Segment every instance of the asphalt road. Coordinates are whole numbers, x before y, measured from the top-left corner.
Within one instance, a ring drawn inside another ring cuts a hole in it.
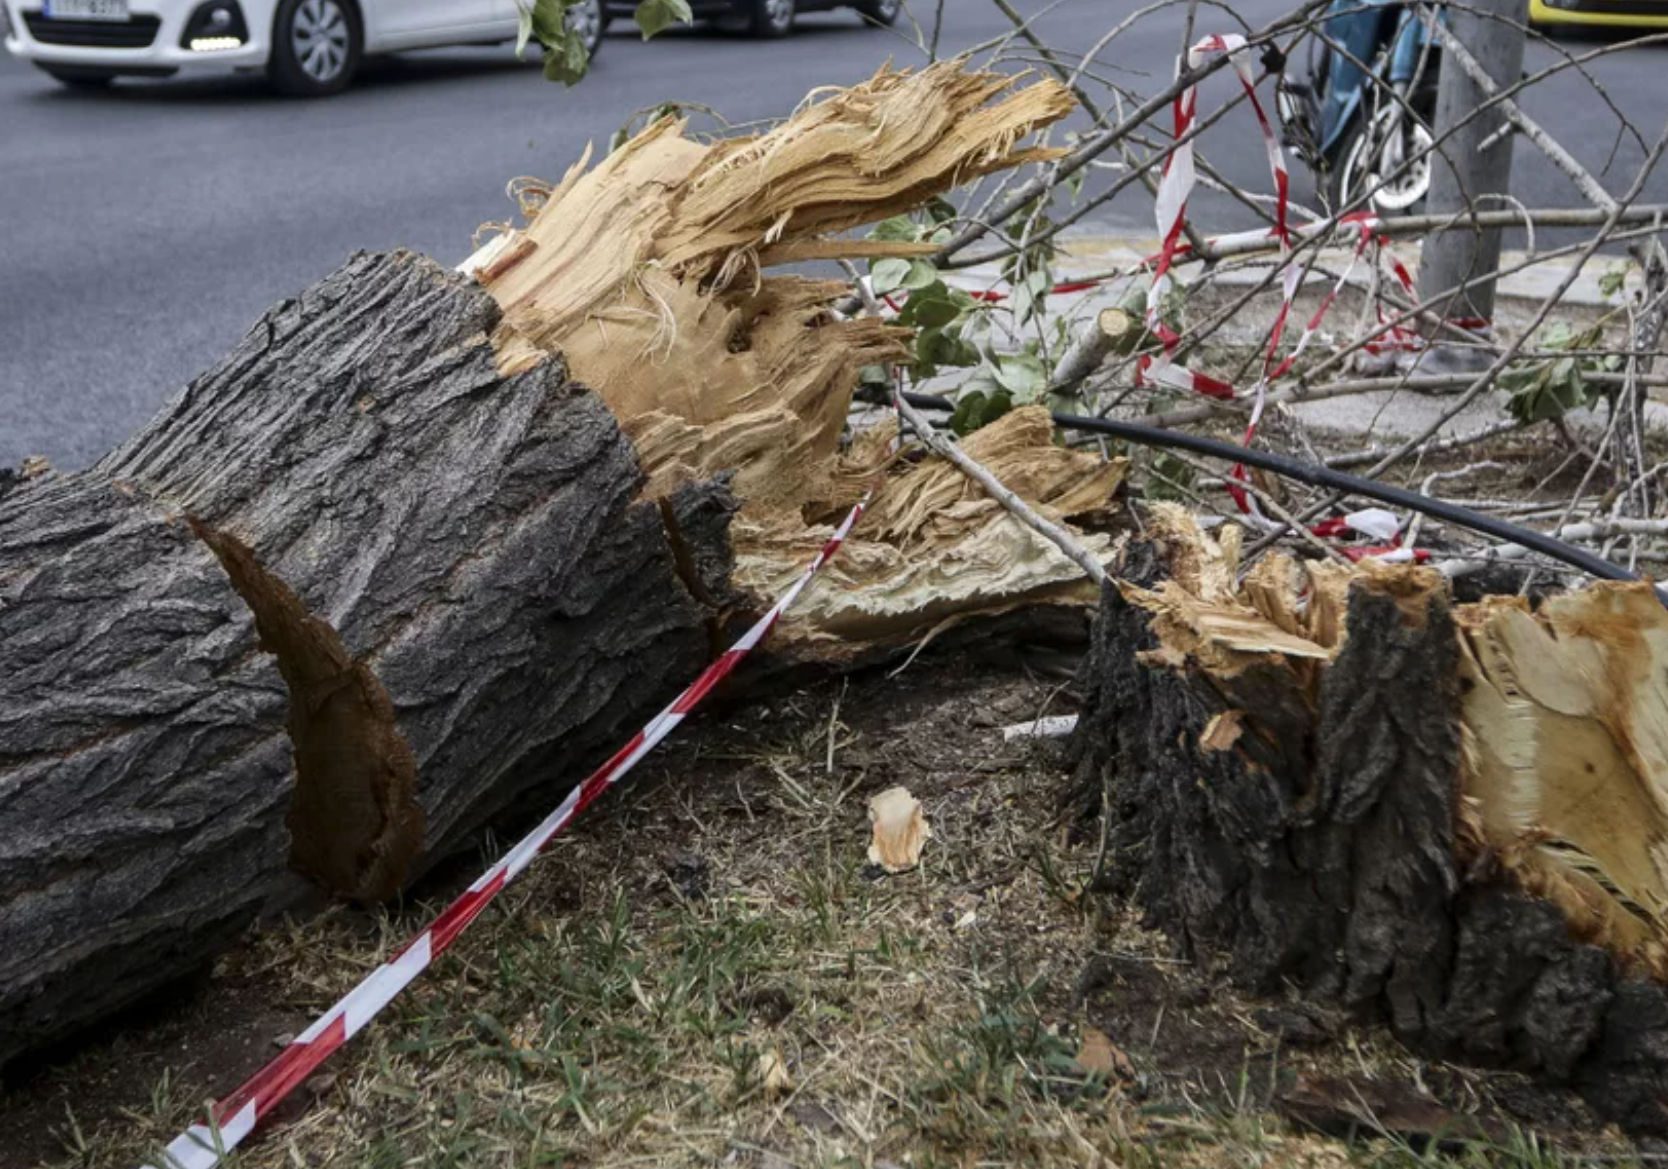
[[[835,13],[804,18],[794,37],[770,44],[704,32],[676,32],[646,44],[617,24],[586,81],[572,91],[548,84],[504,47],[411,54],[375,64],[349,93],[316,103],[279,99],[253,79],[121,83],[107,94],[71,94],[19,61],[0,57],[0,466],[40,453],[64,470],[88,464],[140,425],[183,383],[226,351],[267,306],[325,274],[356,249],[416,248],[451,264],[466,256],[477,225],[510,216],[503,183],[514,175],[558,176],[590,140],[600,147],[633,110],[669,99],[706,103],[736,122],[785,114],[814,86],[858,81],[892,56],[900,65],[919,59],[912,43]],[[1624,189],[1644,152],[1636,142],[1612,151],[1617,119],[1570,74],[1536,86],[1526,107],[1615,190]],[[1594,73],[1648,138],[1663,129],[1665,48],[1630,50],[1595,64]],[[1149,91],[1166,81],[1180,36],[1179,8],[1137,24],[1108,55],[1107,68],[1129,87]],[[1248,116],[1220,124],[1201,143],[1203,153],[1246,187],[1268,190],[1266,163]],[[1039,23],[1049,42],[1080,50],[1093,43],[1127,8],[1113,0],[1062,0]],[[1514,192],[1530,205],[1577,204],[1567,181],[1520,141]],[[948,0],[945,50],[979,43],[1008,27],[988,0]],[[1151,202],[1132,192],[1107,207],[1098,227],[1150,232]],[[1193,210],[1206,232],[1246,226],[1242,209],[1203,196]],[[1254,26],[1288,7],[1286,0],[1240,0],[1239,13]],[[1668,202],[1668,166],[1651,178],[1646,197]],[[1207,86],[1202,111],[1231,92],[1225,76]],[[1551,48],[1531,47],[1531,70],[1553,59]]]

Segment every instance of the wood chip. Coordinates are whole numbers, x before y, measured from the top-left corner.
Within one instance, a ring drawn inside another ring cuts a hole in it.
[[[1200,749],[1209,752],[1217,752],[1229,750],[1238,740],[1242,732],[1244,712],[1232,709],[1219,712],[1210,719],[1199,739]]]
[[[761,1053],[758,1058],[757,1075],[765,1093],[769,1096],[777,1096],[792,1090],[793,1082],[785,1062],[779,1052],[773,1049]]]
[[[1129,1080],[1134,1079],[1134,1069],[1127,1055],[1101,1030],[1091,1027],[1083,1027],[1081,1035],[1081,1045],[1074,1061],[1084,1073],[1101,1075],[1109,1078]]]
[[[870,799],[869,812],[874,834],[868,852],[868,859],[891,873],[900,873],[918,866],[926,839],[931,837],[931,830],[921,810],[920,802],[904,787],[898,786],[879,793]]]

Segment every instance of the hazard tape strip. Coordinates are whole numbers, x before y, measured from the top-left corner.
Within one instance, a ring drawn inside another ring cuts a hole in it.
[[[1161,352],[1141,356],[1136,368],[1137,383],[1148,382],[1224,400],[1236,398],[1232,385],[1177,364],[1174,357],[1183,339],[1162,320],[1162,302],[1172,285],[1170,271],[1187,249],[1183,235],[1187,222],[1187,204],[1196,182],[1192,135],[1197,119],[1197,85],[1188,85],[1172,102],[1174,149],[1167,155],[1155,201],[1155,219],[1161,243],[1147,295],[1145,323],[1148,332],[1160,341]],[[1278,139],[1258,96],[1246,40],[1237,34],[1207,36],[1188,49],[1185,64],[1189,71],[1198,69],[1208,57],[1226,53],[1257,119],[1276,192],[1275,223],[1267,235],[1278,243],[1283,262],[1282,304],[1271,332],[1268,353],[1272,354],[1278,346],[1301,273],[1290,261],[1291,248],[1289,175]],[[1266,375],[1254,390],[1253,419],[1246,441],[1260,418]],[[1243,490],[1230,484],[1230,490],[1243,510],[1249,509]]]
[[[647,755],[760,643],[824,565],[832,558],[868,506],[867,496],[853,508],[799,578],[733,646],[710,664],[687,689],[566,797],[559,807],[510,849],[401,950],[378,967],[299,1035],[274,1059],[211,1109],[212,1124],[193,1125],[168,1145],[160,1166],[146,1165],[143,1169],[210,1169],[249,1136],[255,1126],[335,1052],[362,1029],[443,952],[566,826]]]
[[[1292,352],[1282,360],[1278,355],[1303,273],[1294,256],[1290,214],[1290,179],[1277,134],[1258,96],[1246,39],[1237,34],[1207,36],[1189,48],[1184,65],[1195,71],[1212,55],[1226,54],[1258,123],[1275,189],[1275,223],[1269,228],[1240,234],[1277,244],[1280,258],[1281,303],[1270,330],[1258,379],[1249,393],[1252,408],[1240,444],[1248,448],[1255,439],[1264,412],[1270,383],[1288,373],[1311,341],[1363,254],[1372,246],[1376,264],[1387,256],[1395,278],[1411,296],[1412,278],[1400,261],[1384,247],[1389,241],[1374,234],[1380,220],[1372,212],[1355,212],[1339,220],[1354,227],[1359,236],[1351,261],[1306,323]],[[1149,333],[1160,341],[1160,353],[1143,355],[1136,364],[1136,382],[1159,385],[1232,401],[1241,396],[1231,384],[1181,365],[1174,359],[1183,339],[1161,319],[1162,301],[1172,285],[1170,270],[1192,250],[1183,235],[1187,221],[1187,204],[1196,181],[1192,135],[1197,119],[1197,85],[1189,85],[1172,101],[1174,150],[1167,156],[1154,205],[1161,249],[1151,261],[1155,273],[1147,290],[1145,324]],[[1250,480],[1244,464],[1236,464],[1230,471],[1225,486],[1241,512],[1261,520],[1260,508],[1242,484]],[[1379,320],[1397,346],[1407,344],[1407,331],[1388,324],[1381,304],[1377,305]],[[1369,549],[1353,549],[1357,556],[1403,554],[1398,536],[1395,543]]]
[[[1230,401],[1238,396],[1230,384],[1180,365],[1174,359],[1183,338],[1162,321],[1162,301],[1172,285],[1170,271],[1187,248],[1182,236],[1187,222],[1186,207],[1196,181],[1192,135],[1197,117],[1197,85],[1189,85],[1173,101],[1173,134],[1176,145],[1166,160],[1155,202],[1155,215],[1161,243],[1147,297],[1145,320],[1147,331],[1161,342],[1161,353],[1141,356],[1136,367],[1137,384],[1148,382]],[[1248,446],[1254,439],[1266,401],[1266,389],[1302,273],[1292,258],[1289,175],[1279,140],[1258,96],[1246,39],[1236,34],[1207,36],[1189,48],[1185,63],[1188,70],[1197,70],[1209,56],[1226,53],[1256,118],[1275,187],[1276,215],[1267,236],[1278,244],[1281,257],[1281,304],[1270,332],[1261,374],[1251,393],[1253,409],[1241,443]],[[1230,472],[1226,487],[1242,513],[1257,514],[1256,504],[1240,484],[1248,478],[1244,466],[1236,465]]]

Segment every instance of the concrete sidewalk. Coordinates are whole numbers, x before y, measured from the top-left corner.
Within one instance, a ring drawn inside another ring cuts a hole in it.
[[[1157,252],[1161,243],[1156,235],[1133,235],[1087,231],[1065,234],[1060,268],[1063,273],[1085,274],[1132,267]],[[1574,256],[1561,256],[1507,274],[1497,285],[1497,297],[1507,303],[1500,307],[1514,313],[1522,308],[1517,302],[1537,304],[1552,294],[1573,266]],[[1624,266],[1622,258],[1614,256],[1596,256],[1583,267],[1561,300],[1566,304],[1596,307],[1618,303],[1601,291],[1600,284],[1607,271]],[[1255,284],[1278,259],[1272,250],[1255,265],[1219,277],[1226,284]],[[1321,249],[1318,268],[1339,272],[1348,265],[1353,251],[1349,247],[1334,246]],[[1419,241],[1394,241],[1388,249],[1416,276],[1419,269]],[[1508,250],[1502,254],[1502,269],[1517,268],[1530,258],[1529,252]],[[1638,286],[1637,269],[1629,265],[1628,293]],[[1356,283],[1363,283],[1368,265],[1364,262],[1358,266]],[[1183,265],[1182,273],[1198,273],[1200,264]],[[1311,282],[1330,283],[1330,277],[1311,276]]]
[[[1297,419],[1313,429],[1392,443],[1424,433],[1456,404],[1453,395],[1390,389],[1288,405]],[[1056,295],[1050,306],[1084,320],[1101,307],[1119,304],[1133,292],[1145,289],[1150,274],[1140,264],[1159,249],[1157,236],[1084,232],[1066,234],[1054,268],[1059,281],[1121,273],[1093,291]],[[1560,257],[1526,266],[1501,278],[1497,291],[1496,328],[1508,340],[1529,325],[1572,270],[1574,257]],[[1599,286],[1607,274],[1623,265],[1620,257],[1599,255],[1580,269],[1548,318],[1589,323],[1637,289],[1641,278],[1636,266],[1629,266],[1622,293],[1607,297]],[[1363,256],[1310,347],[1321,354],[1355,336],[1371,288],[1372,264]],[[1352,249],[1340,246],[1323,248],[1314,269],[1300,288],[1288,337],[1291,342],[1352,259]],[[1265,342],[1280,301],[1277,284],[1239,310],[1215,335],[1222,345],[1254,347]],[[1235,263],[1234,270],[1218,273],[1204,299],[1205,309],[1227,306],[1269,275],[1279,258],[1273,253]],[[1472,431],[1507,418],[1507,393],[1489,390],[1439,428],[1442,435]],[[996,265],[984,265],[954,273],[953,283],[969,290],[1003,287]],[[1417,279],[1419,248],[1417,240],[1391,244],[1390,249]],[[1579,430],[1602,429],[1609,423],[1606,413],[1584,410],[1566,416]],[[1668,431],[1668,405],[1647,402],[1647,424]],[[1179,266],[1176,274],[1183,283],[1196,279],[1204,266],[1196,262]],[[1525,263],[1527,252],[1505,252],[1501,267],[1511,269]]]

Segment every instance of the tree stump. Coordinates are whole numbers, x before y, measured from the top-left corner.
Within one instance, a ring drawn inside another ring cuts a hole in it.
[[[1649,946],[1625,952],[1611,930],[1563,892],[1483,827],[1495,810],[1472,788],[1474,772],[1506,733],[1477,713],[1474,611],[1455,609],[1436,575],[1412,570],[1346,573],[1314,567],[1305,609],[1267,600],[1270,575],[1255,572],[1236,590],[1232,555],[1215,567],[1192,534],[1131,547],[1119,582],[1107,586],[1085,669],[1088,699],[1071,749],[1079,779],[1105,800],[1108,847],[1100,890],[1134,900],[1189,960],[1219,966],[1232,981],[1258,993],[1290,988],[1346,1006],[1360,1019],[1384,1022],[1409,1048],[1427,1055],[1528,1071],[1575,1087],[1598,1113],[1635,1132],[1668,1133],[1668,1000]],[[1546,816],[1520,839],[1525,849],[1569,848]],[[1637,823],[1617,823],[1614,835],[1639,834]],[[1661,688],[1661,673],[1640,684]]]

